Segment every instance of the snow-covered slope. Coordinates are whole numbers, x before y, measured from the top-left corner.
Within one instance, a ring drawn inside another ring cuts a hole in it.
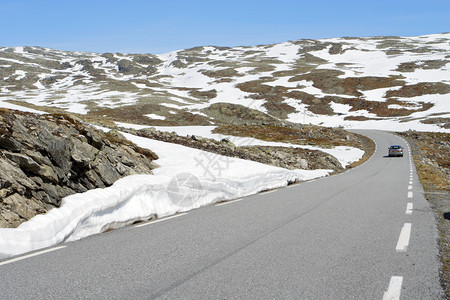
[[[390,37],[340,38],[321,40],[299,40],[279,44],[248,47],[199,47],[158,55],[67,52],[35,47],[0,48],[0,101],[18,104],[25,102],[37,106],[56,108],[97,117],[108,116],[118,121],[155,125],[210,125],[218,122],[217,116],[207,109],[213,104],[228,103],[249,107],[286,121],[353,128],[372,128],[396,130],[408,130],[449,131],[450,103],[450,33],[415,37]]]

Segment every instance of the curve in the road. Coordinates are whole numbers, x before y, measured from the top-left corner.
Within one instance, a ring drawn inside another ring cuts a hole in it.
[[[61,248],[0,265],[0,293],[5,299],[92,298],[107,298],[118,299],[131,298],[197,299],[238,298],[258,299],[281,298],[312,299],[437,299],[443,295],[439,282],[439,267],[437,244],[437,233],[432,212],[425,198],[411,159],[411,152],[405,140],[395,135],[378,131],[361,131],[373,139],[377,146],[372,158],[362,165],[339,175],[294,185],[268,193],[206,207],[173,217],[129,227],[65,244]],[[390,144],[404,144],[406,151],[404,158],[386,158],[387,149]]]

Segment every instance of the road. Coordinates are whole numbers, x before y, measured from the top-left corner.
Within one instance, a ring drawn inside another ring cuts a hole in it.
[[[0,294],[2,299],[131,299],[384,299],[440,299],[443,295],[439,282],[438,235],[431,209],[425,199],[405,141],[392,134],[376,131],[360,131],[376,141],[377,148],[372,158],[365,164],[341,174],[255,195],[241,199],[210,206],[156,221],[134,225],[66,244],[12,260],[0,262]],[[401,158],[384,157],[390,144],[405,145],[405,156]]]

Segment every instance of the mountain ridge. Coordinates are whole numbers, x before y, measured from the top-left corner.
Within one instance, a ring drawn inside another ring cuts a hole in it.
[[[315,40],[307,39],[268,45],[233,47],[203,46],[179,50],[160,55],[107,53],[73,52],[37,47],[0,48],[0,100],[41,109],[59,110],[99,118],[105,117],[113,121],[129,121],[132,114],[136,123],[150,125],[210,125],[227,123],[227,119],[211,114],[211,105],[241,105],[283,122],[302,123],[335,127],[399,130],[450,131],[448,95],[450,91],[450,79],[448,67],[450,60],[450,33],[411,37],[392,37],[336,38]]]

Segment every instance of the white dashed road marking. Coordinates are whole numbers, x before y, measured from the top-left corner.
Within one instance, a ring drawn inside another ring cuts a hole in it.
[[[58,246],[60,247],[56,247],[40,251],[26,255],[12,259],[6,261],[0,262],[0,266],[3,265],[4,265],[18,261],[32,257],[50,252],[61,249],[65,248],[67,246]]]
[[[384,293],[383,298],[383,300],[396,300],[400,299],[400,296],[402,287],[403,277],[401,276],[392,276],[389,285],[388,290]]]
[[[136,225],[135,228],[141,227],[154,224],[160,222],[164,221],[178,217],[188,214],[186,213],[182,213],[180,214],[174,215],[169,217],[161,218],[163,219],[158,219],[154,221],[152,221],[142,224]]]
[[[409,242],[411,231],[411,223],[405,223],[401,231],[398,242],[396,247],[396,251],[399,252],[406,252],[409,244]]]
[[[259,193],[261,194],[259,195],[263,195],[275,192],[276,191],[278,190],[276,188],[275,190],[271,190]]]
[[[413,203],[407,203],[406,215],[407,214],[412,214],[413,207]]]
[[[409,198],[413,198],[413,192],[411,191],[409,191],[407,195],[408,197]]]
[[[216,206],[221,206],[226,205],[237,202],[243,200],[243,198],[239,198],[239,199],[234,200],[220,203],[215,205]]]

